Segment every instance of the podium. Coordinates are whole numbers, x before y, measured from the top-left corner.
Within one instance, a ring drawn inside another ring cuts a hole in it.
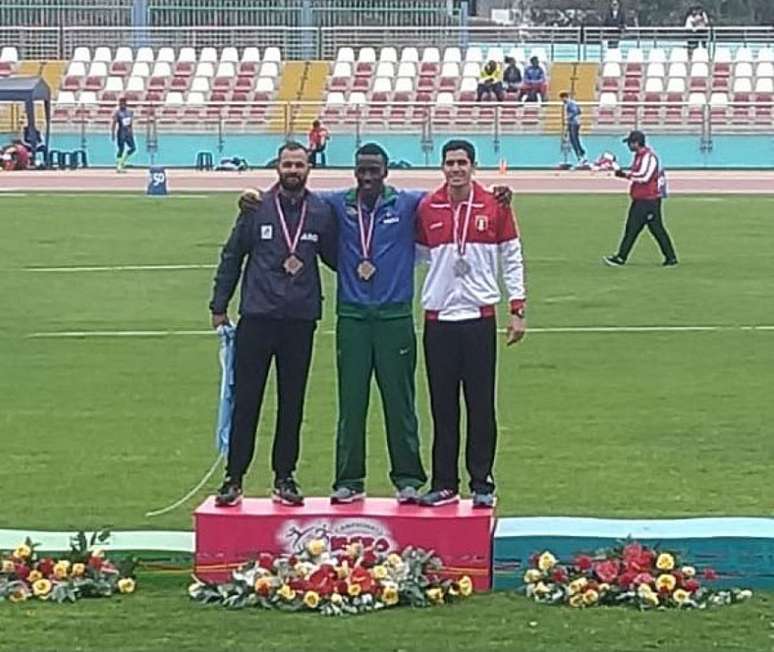
[[[225,581],[240,564],[255,558],[262,552],[276,554],[300,552],[311,539],[325,539],[331,550],[341,549],[349,544],[358,542],[381,551],[393,550],[400,551],[409,546],[433,550],[442,559],[444,577],[470,576],[477,592],[491,589],[491,549],[495,518],[492,509],[473,509],[470,500],[435,508],[398,504],[395,499],[376,498],[345,505],[332,505],[328,498],[307,498],[302,507],[283,506],[268,499],[246,498],[237,506],[224,508],[215,506],[214,497],[210,497],[195,510],[195,574],[204,581]]]

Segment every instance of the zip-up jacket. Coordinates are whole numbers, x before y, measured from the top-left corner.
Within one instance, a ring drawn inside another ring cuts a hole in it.
[[[631,180],[630,191],[630,195],[633,200],[655,200],[661,198],[661,192],[659,186],[659,160],[653,151],[649,147],[645,147],[636,152],[628,178]]]
[[[341,316],[364,318],[368,316],[387,318],[411,316],[414,290],[415,237],[416,210],[418,203],[425,193],[398,190],[387,185],[376,207],[373,238],[368,258],[377,270],[369,281],[362,280],[357,272],[358,265],[364,260],[358,218],[357,193],[355,189],[339,192],[323,193],[322,197],[333,207],[339,225],[337,313]],[[368,225],[370,211],[363,207],[364,226]]]
[[[499,205],[492,194],[474,182],[472,207],[468,226],[464,257],[469,269],[463,276],[454,273],[459,257],[458,246],[455,242],[453,210],[446,185],[424,198],[419,205],[417,223],[417,240],[420,256],[428,258],[430,264],[422,292],[422,304],[428,320],[455,321],[493,316],[501,296],[498,280],[498,268],[502,265],[502,272],[512,312],[525,306],[526,295],[522,249],[517,227],[511,208]],[[461,233],[467,211],[467,200],[460,207],[459,229]]]
[[[263,200],[257,208],[241,212],[223,249],[214,282],[213,297],[209,307],[214,314],[225,313],[241,275],[242,279],[239,313],[245,315],[284,319],[318,320],[321,315],[321,288],[317,255],[321,256],[325,264],[335,270],[337,254],[337,223],[329,205],[315,194],[307,191],[304,196],[307,206],[305,223],[296,248],[296,255],[304,264],[296,275],[289,274],[282,266],[290,254],[274,200],[279,195],[291,240],[297,231],[303,200],[293,204],[279,192],[276,186],[264,194]],[[242,270],[244,258],[248,260]]]

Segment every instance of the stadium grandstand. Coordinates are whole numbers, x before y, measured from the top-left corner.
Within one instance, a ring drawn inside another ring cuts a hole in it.
[[[333,136],[361,137],[365,134],[403,134],[414,141],[414,152],[432,149],[433,135],[448,132],[476,134],[499,147],[508,135],[527,134],[556,140],[566,132],[559,92],[568,90],[583,108],[584,134],[593,137],[642,127],[653,133],[694,136],[699,151],[711,150],[714,137],[724,134],[772,132],[774,120],[774,27],[710,26],[699,35],[685,27],[627,27],[623,30],[596,25],[556,26],[516,24],[517,11],[482,2],[362,0],[252,2],[189,0],[173,2],[112,0],[86,2],[0,2],[0,15],[6,27],[0,28],[0,76],[39,76],[48,84],[55,99],[52,120],[54,138],[79,139],[85,148],[110,125],[118,97],[125,97],[136,110],[138,130],[155,143],[165,134],[268,134],[285,138],[305,133],[314,119],[322,118]],[[540,102],[525,102],[518,92],[506,93],[500,102],[476,101],[482,66],[492,60],[500,67],[512,59],[522,72],[534,56],[547,75],[548,93]],[[23,105],[0,105],[0,132],[13,133],[24,129]],[[192,140],[187,155],[190,164],[196,147]]]

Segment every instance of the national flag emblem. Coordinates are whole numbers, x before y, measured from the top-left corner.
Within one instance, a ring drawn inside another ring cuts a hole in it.
[[[485,232],[488,228],[489,222],[488,216],[484,215],[477,215],[476,218],[475,223],[477,231],[481,232]]]

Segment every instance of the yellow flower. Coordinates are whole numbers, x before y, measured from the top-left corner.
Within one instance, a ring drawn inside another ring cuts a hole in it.
[[[676,584],[676,580],[674,576],[670,574],[662,574],[657,578],[656,585],[659,590],[666,590],[671,592],[675,588]]]
[[[55,564],[53,573],[55,578],[59,580],[62,580],[67,578],[71,565],[69,561],[65,560],[61,560]]]
[[[403,563],[401,556],[395,553],[392,553],[388,555],[386,562],[390,565],[396,568],[402,567]]]
[[[29,558],[32,553],[32,550],[30,546],[26,544],[22,544],[17,547],[12,555],[18,559],[25,559]]]
[[[652,592],[643,597],[646,603],[654,607],[659,606],[659,599],[656,593]]]
[[[356,597],[360,595],[361,591],[361,586],[358,584],[350,584],[348,585],[348,589],[347,591],[349,596],[354,597]]]
[[[542,596],[547,594],[551,592],[549,588],[545,583],[541,581],[536,584],[534,588],[534,594]]]
[[[348,576],[350,571],[348,562],[345,560],[340,566],[336,568],[337,576],[339,580],[344,579]]]
[[[598,588],[599,593],[601,594],[605,593],[610,590],[610,585],[606,583],[601,583]]]
[[[388,574],[388,571],[386,567],[382,565],[374,566],[371,572],[374,579],[381,580],[387,578]]]
[[[34,583],[39,580],[44,578],[41,572],[37,570],[32,570],[29,574],[26,581],[30,584],[34,584]]]
[[[570,595],[574,595],[579,593],[583,591],[588,583],[588,579],[582,577],[572,581],[569,585],[569,589]]]
[[[643,583],[639,585],[637,592],[639,596],[643,598],[649,595],[654,594],[653,590],[649,584]]]
[[[532,583],[540,581],[542,579],[543,575],[539,570],[535,569],[530,569],[525,572],[524,579],[524,583]]]
[[[593,589],[589,589],[583,593],[583,600],[586,605],[592,605],[597,603],[599,599],[599,593]]]
[[[83,576],[85,572],[85,564],[81,563],[75,563],[72,567],[72,576],[77,577]]]
[[[13,562],[9,560],[3,560],[2,563],[2,572],[5,573],[10,573],[14,572],[15,568],[15,566]]]
[[[272,586],[272,579],[267,576],[263,576],[256,579],[254,586],[254,592],[260,594],[264,596],[269,593]]]
[[[91,556],[100,558],[104,557],[104,549],[102,548],[96,548],[90,552]]]
[[[673,598],[678,605],[681,605],[687,602],[690,598],[690,593],[683,589],[676,589],[672,595]]]
[[[696,570],[694,567],[690,566],[685,566],[681,568],[681,571],[683,575],[686,579],[690,579],[696,576]]]
[[[342,596],[338,593],[333,593],[330,597],[330,602],[335,605],[340,605],[343,601],[343,600]]]
[[[134,592],[136,587],[135,581],[131,578],[123,578],[118,581],[117,586],[120,593],[125,594],[130,594]]]
[[[308,552],[313,556],[318,556],[324,553],[326,549],[326,542],[321,539],[314,539],[308,542],[307,547]]]
[[[426,595],[429,600],[434,603],[439,604],[443,602],[444,593],[443,595],[443,589],[436,587],[426,590]]]
[[[13,603],[17,603],[25,601],[28,599],[29,595],[28,591],[25,589],[17,589],[8,596],[9,601]]]
[[[571,596],[569,602],[570,606],[577,608],[584,606],[584,598],[582,594],[578,593]]]
[[[557,560],[550,552],[546,551],[538,558],[538,566],[540,570],[546,572],[553,568],[557,564]]]
[[[32,584],[33,593],[37,597],[43,597],[48,595],[52,589],[52,585],[50,581],[46,579],[39,579]]]
[[[306,606],[311,609],[316,609],[319,604],[320,600],[319,593],[312,591],[307,591],[303,597],[303,601]]]
[[[460,594],[458,587],[454,584],[451,584],[448,589],[448,595],[455,597],[459,596]]]
[[[661,553],[658,557],[656,561],[656,567],[660,570],[671,570],[675,567],[675,562],[674,558],[671,554],[665,553]]]
[[[295,597],[295,591],[289,587],[290,586],[284,583],[276,593],[283,599],[287,601],[292,601]]]
[[[345,552],[348,557],[356,558],[360,556],[363,548],[360,543],[354,543],[346,545]]]
[[[471,578],[465,574],[458,582],[459,590],[462,596],[466,597],[471,595],[473,591],[473,584]]]
[[[393,606],[397,604],[399,600],[399,595],[396,584],[391,584],[384,587],[382,594],[382,602],[387,606]]]

